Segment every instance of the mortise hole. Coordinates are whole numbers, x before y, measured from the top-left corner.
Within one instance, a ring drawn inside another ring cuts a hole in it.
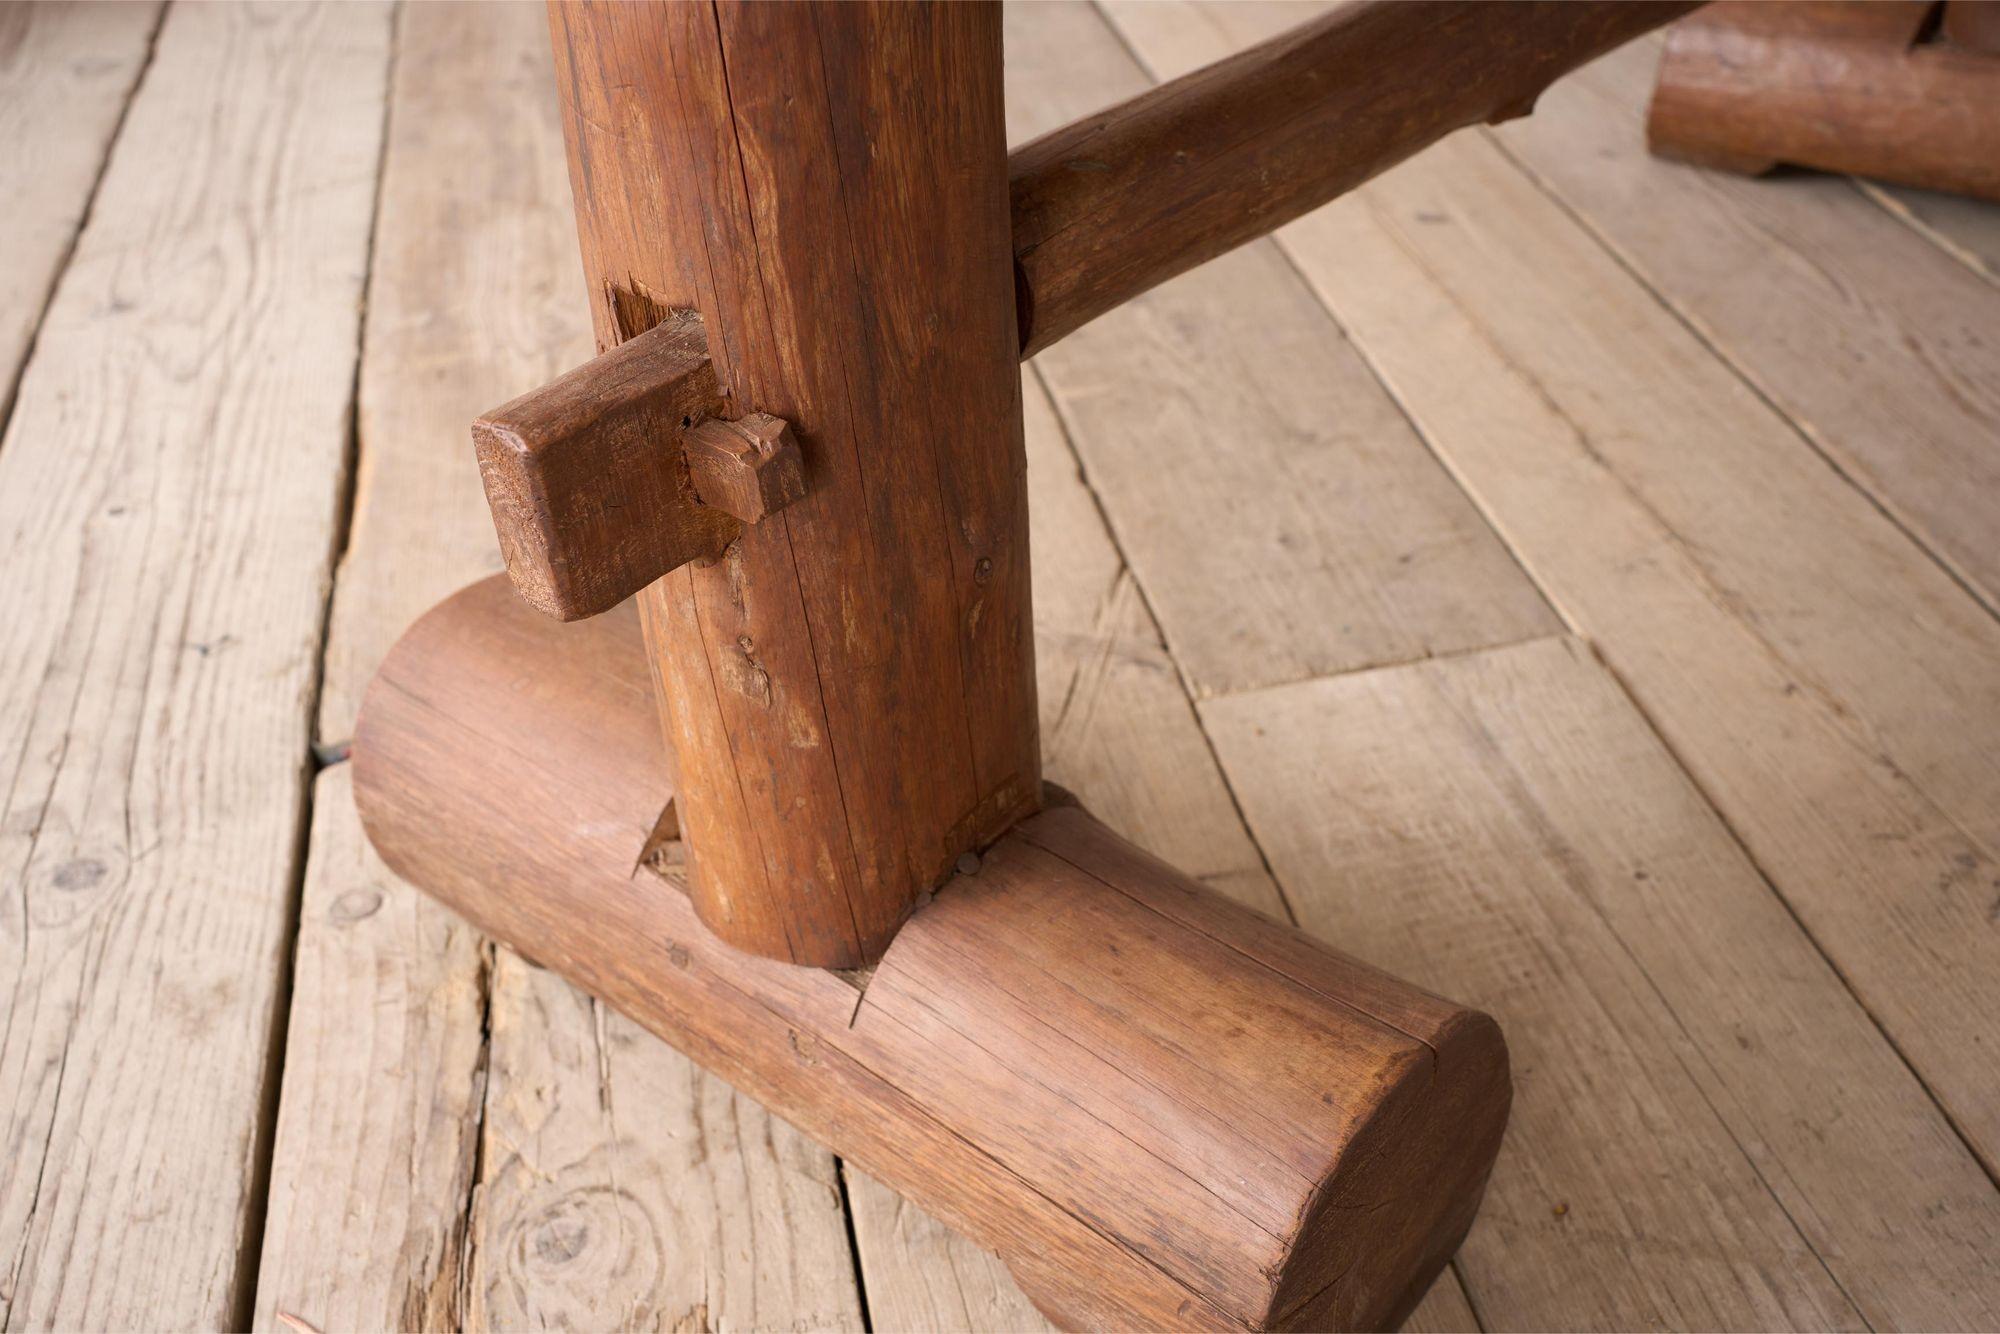
[[[648,291],[636,280],[629,280],[627,285],[606,281],[605,296],[616,334],[614,345],[627,341],[664,323],[674,315],[671,305]]]

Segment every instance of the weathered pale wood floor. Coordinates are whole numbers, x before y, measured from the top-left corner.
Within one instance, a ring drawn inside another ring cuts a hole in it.
[[[1638,147],[1656,44],[1642,44],[1559,86],[1531,120],[1459,135],[1350,198],[1148,296],[1066,340],[1026,369],[1042,681],[1049,771],[1136,839],[1233,894],[1500,1016],[1516,1054],[1517,1110],[1483,1215],[1417,1328],[2000,1327],[2000,209],[1807,174],[1751,183],[1654,163]],[[0,878],[1,1328],[426,1327],[1029,1329],[1041,1324],[998,1265],[592,1001],[488,942],[384,873],[359,838],[342,757],[362,684],[397,631],[433,600],[498,566],[464,431],[469,418],[589,353],[540,11],[508,6],[0,6]],[[1064,0],[1010,13],[1010,114],[1025,137],[1300,18],[1284,5]]]

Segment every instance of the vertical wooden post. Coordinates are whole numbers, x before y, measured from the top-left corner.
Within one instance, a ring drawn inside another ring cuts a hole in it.
[[[739,536],[719,560],[674,571],[639,598],[663,723],[679,763],[677,798],[696,910],[718,935],[742,949],[817,966],[851,967],[877,958],[911,908],[961,856],[1036,808],[1039,786],[1017,330],[1014,314],[998,4],[768,4],[674,0],[582,5],[551,0],[551,23],[584,260],[601,351],[687,308],[700,312],[731,415],[765,411],[793,423],[806,458],[806,498]]]

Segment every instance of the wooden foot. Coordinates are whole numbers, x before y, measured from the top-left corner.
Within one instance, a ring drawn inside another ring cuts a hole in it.
[[[2000,56],[1986,7],[1950,0],[1936,34],[1929,29],[1935,5],[1928,0],[1814,0],[1777,4],[1732,1],[1712,5],[1671,28],[1648,121],[1648,143],[1655,153],[1709,167],[1756,174],[1782,162],[2000,200]]]
[[[783,963],[731,949],[700,924],[683,889],[636,861],[659,832],[666,768],[636,622],[627,610],[568,626],[539,617],[497,578],[471,587],[430,612],[396,647],[367,695],[354,752],[357,799],[370,835],[390,866],[498,937],[601,997],[1003,1257],[1044,1311],[1067,1326],[1123,1328],[1374,1328],[1395,1325],[1428,1287],[1469,1226],[1498,1146],[1510,1096],[1505,1045],[1490,1018],[1421,992],[1229,901],[1129,845],[1076,806],[1052,806],[960,861],[960,872],[910,918],[872,972],[844,974]]]

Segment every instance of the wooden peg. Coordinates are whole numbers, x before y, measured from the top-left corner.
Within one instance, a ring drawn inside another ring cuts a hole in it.
[[[787,422],[767,414],[754,413],[737,421],[713,419],[697,423],[685,436],[687,458],[698,495],[707,504],[726,511],[743,523],[755,523],[804,496],[805,490],[802,456]]]
[[[685,311],[480,418],[471,427],[480,470],[508,572],[523,598],[539,610],[566,622],[603,612],[680,565],[718,555],[741,531],[805,495],[802,455],[785,421],[758,412],[736,422],[721,419],[729,409],[711,365],[700,315]]]

